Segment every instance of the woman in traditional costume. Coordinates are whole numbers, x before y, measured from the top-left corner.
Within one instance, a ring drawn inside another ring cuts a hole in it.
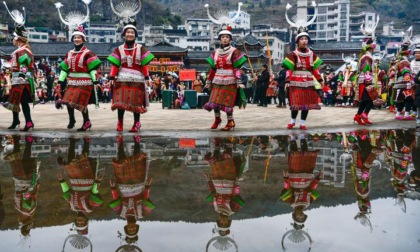
[[[301,111],[300,129],[305,130],[307,129],[306,125],[306,121],[309,111],[315,109],[321,109],[318,101],[319,97],[315,87],[314,77],[319,83],[323,84],[323,80],[319,72],[319,68],[323,61],[312,51],[308,47],[309,35],[304,28],[301,28],[295,39],[297,46],[296,50],[288,54],[283,62],[283,66],[287,69],[286,78],[286,88],[288,89],[290,110],[291,110],[291,121],[287,126],[288,129],[292,129],[295,125],[298,112]]]
[[[88,104],[97,104],[96,92],[95,85],[99,83],[96,77],[96,71],[100,66],[101,62],[95,54],[84,46],[84,42],[87,42],[83,27],[79,26],[72,34],[72,40],[74,44],[74,49],[68,52],[65,58],[60,65],[62,69],[59,79],[59,83],[64,90],[64,83],[67,77],[67,86],[62,100],[57,103],[60,104],[66,104],[69,117],[68,129],[72,129],[76,122],[74,114],[75,109],[81,111],[83,118],[83,126],[76,131],[85,131],[93,127],[89,118]]]
[[[204,105],[204,109],[210,112],[210,111],[214,110],[215,120],[210,129],[217,129],[222,122],[220,112],[223,111],[226,113],[228,121],[224,128],[220,129],[223,131],[229,131],[235,128],[236,124],[233,118],[233,109],[236,103],[237,98],[241,100],[240,107],[246,105],[246,99],[241,96],[237,97],[238,85],[242,85],[241,80],[240,68],[246,63],[246,56],[236,48],[231,45],[232,38],[231,28],[229,25],[213,18],[208,11],[209,18],[215,23],[222,25],[222,30],[218,33],[218,38],[220,42],[220,48],[216,49],[207,60],[210,66],[205,88],[210,88],[211,92],[209,102]],[[225,17],[232,22],[239,16],[241,3],[239,3],[238,13],[233,18]],[[208,4],[204,6],[208,9]]]
[[[129,132],[138,132],[141,126],[140,119],[140,114],[147,113],[148,96],[145,83],[149,78],[148,65],[154,57],[144,46],[136,43],[136,39],[138,35],[135,21],[129,18],[124,21],[124,27],[122,33],[125,43],[116,48],[112,54],[107,59],[112,65],[109,79],[114,86],[112,104],[111,110],[118,110],[118,116],[117,131],[122,133],[123,127],[124,115],[125,111],[129,111],[133,113],[134,117],[134,123]]]
[[[25,126],[19,131],[27,131],[34,128],[34,124],[32,121],[29,103],[34,101],[35,88],[34,85],[34,58],[31,49],[29,45],[28,34],[24,26],[25,23],[26,13],[23,14],[14,9],[11,14],[4,1],[6,8],[16,24],[14,34],[13,45],[18,47],[11,55],[12,88],[11,88],[8,102],[2,104],[3,106],[13,112],[13,120],[12,125],[7,129],[15,129],[20,124],[19,115],[20,109],[19,104],[21,105],[25,120]]]
[[[355,100],[358,104],[358,111],[352,120],[360,125],[371,124],[373,123],[368,119],[368,115],[370,111],[373,107],[373,101],[377,99],[379,95],[376,89],[373,84],[373,80],[374,64],[372,55],[376,45],[374,36],[374,32],[379,21],[379,16],[376,23],[372,28],[368,28],[364,29],[362,26],[362,31],[366,37],[364,38],[358,64],[358,74],[356,91],[355,96]]]

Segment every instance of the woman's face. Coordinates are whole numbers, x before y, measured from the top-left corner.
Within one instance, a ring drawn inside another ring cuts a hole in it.
[[[74,35],[73,38],[73,42],[75,46],[79,46],[79,45],[83,44],[84,40],[83,42],[83,37],[80,35]]]
[[[307,48],[307,46],[309,41],[307,37],[306,36],[302,36],[304,37],[299,38],[298,43],[298,47],[301,48]]]
[[[224,34],[223,36],[222,34],[220,40],[222,45],[226,45],[230,44],[230,40],[231,40],[229,35]]]
[[[126,41],[130,41],[130,42],[135,40],[136,39],[135,32],[133,29],[127,29],[125,33],[125,39]]]

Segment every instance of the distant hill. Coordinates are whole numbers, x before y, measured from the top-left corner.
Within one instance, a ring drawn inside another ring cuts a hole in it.
[[[233,10],[237,8],[238,0],[157,0],[143,0],[143,9],[138,15],[137,19],[139,24],[145,23],[158,25],[164,23],[176,25],[184,22],[186,17],[208,18],[203,4],[209,3],[212,12],[222,9],[226,9]],[[416,13],[418,10],[418,1],[404,0],[383,0],[379,1],[369,0],[351,0],[351,13],[355,14],[364,11],[373,11],[379,13],[381,19],[380,26],[393,20],[396,28],[406,29],[417,22],[420,29],[420,16]],[[81,0],[41,0],[37,1],[23,0],[7,0],[10,9],[20,9],[24,5],[27,10],[27,26],[42,26],[56,29],[60,29],[62,25],[59,19],[54,3],[60,1],[64,6],[62,10],[66,13],[76,9],[85,13],[85,7]],[[284,28],[288,27],[284,14],[287,2],[296,3],[296,0],[241,0],[243,3],[243,9],[252,15],[252,24],[271,24],[275,27]],[[92,0],[91,7],[91,19],[94,21],[111,22],[115,23],[119,22],[116,16],[110,9],[109,0]],[[3,5],[0,9],[0,22],[12,25],[13,23]],[[317,0],[317,3],[335,1],[333,0]],[[120,0],[114,0],[114,5],[122,1]],[[414,33],[420,33],[416,28]],[[132,2],[136,0],[123,0]]]
[[[275,27],[284,28],[290,27],[285,19],[285,9],[287,3],[295,4],[296,0],[210,0],[159,0],[165,7],[169,8],[174,12],[179,13],[183,17],[188,17],[207,18],[207,14],[204,5],[208,3],[212,12],[222,9],[228,9],[233,10],[237,8],[237,2],[243,2],[242,9],[248,12],[252,17],[252,24],[271,24]],[[406,29],[417,21],[420,27],[420,17],[418,14],[418,1],[402,0],[383,0],[379,1],[371,0],[351,0],[351,14],[355,14],[364,11],[371,11],[379,13],[381,21],[379,25],[380,27],[385,23],[394,21],[396,28]],[[336,0],[316,0],[317,3],[330,3]],[[420,33],[420,31],[415,30],[415,33]]]

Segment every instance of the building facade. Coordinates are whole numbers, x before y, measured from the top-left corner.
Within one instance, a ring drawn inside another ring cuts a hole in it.
[[[331,3],[318,3],[318,15],[313,25],[309,26],[309,33],[312,40],[317,41],[349,41],[349,34],[350,12],[350,0],[338,0]]]

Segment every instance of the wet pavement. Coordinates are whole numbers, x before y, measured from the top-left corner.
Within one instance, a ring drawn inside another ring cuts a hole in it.
[[[145,136],[196,137],[212,137],[219,136],[226,137],[234,135],[252,135],[261,134],[270,135],[289,134],[290,130],[285,129],[290,120],[290,110],[286,108],[277,108],[274,104],[265,108],[250,104],[244,109],[235,109],[234,115],[236,126],[233,132],[223,132],[209,129],[214,119],[213,114],[201,109],[193,109],[187,110],[162,108],[162,103],[151,103],[148,112],[140,116],[142,125],[140,135]],[[75,112],[77,124],[73,130],[67,130],[68,119],[67,110],[57,110],[52,103],[36,105],[32,111],[32,115],[35,126],[34,134],[46,137],[53,137],[58,136],[67,137],[72,135],[107,136],[116,136],[117,112],[110,109],[110,104],[100,104],[100,108],[96,109],[93,104],[89,106],[90,119],[93,125],[92,130],[84,134],[77,133],[76,129],[82,126],[82,120],[81,113]],[[311,110],[306,124],[310,133],[349,130],[365,127],[353,123],[353,118],[357,108],[323,107],[320,111]],[[415,121],[400,121],[394,120],[394,114],[385,109],[371,110],[370,119],[375,124],[367,128],[374,129],[403,128],[415,128]],[[0,133],[10,134],[17,131],[7,131],[12,121],[12,112],[0,108]],[[133,124],[132,114],[126,113],[124,121],[124,130],[126,135]],[[227,123],[226,116],[222,113],[222,127]],[[20,114],[21,127],[23,127],[24,115]],[[294,131],[298,131],[299,119]]]
[[[65,115],[50,118],[58,127],[52,132],[37,116],[34,123],[41,128],[29,133],[13,135],[11,131],[2,131],[0,153],[0,240],[2,251],[138,251],[198,251],[309,251],[386,251],[420,251],[420,195],[419,191],[420,171],[420,136],[412,127],[412,122],[380,129],[379,125],[364,129],[357,127],[351,129],[342,122],[349,119],[331,120],[335,126],[321,127],[315,118],[308,123],[314,127],[307,132],[293,130],[275,134],[263,133],[284,131],[272,127],[275,121],[287,120],[266,115],[267,122],[261,130],[253,118],[237,116],[238,129],[233,132],[221,133],[199,128],[211,123],[210,115],[203,111],[187,111],[165,110],[163,114],[180,113],[183,122],[207,115],[198,125],[190,123],[183,128],[178,122],[168,125],[160,121],[152,125],[153,112],[144,116],[141,134],[117,136],[114,132],[107,132],[116,122],[108,120],[93,133],[75,134],[62,129],[66,126]],[[384,111],[372,111],[373,121],[383,118],[383,123],[392,121]],[[287,111],[273,107],[264,111],[285,116]],[[101,121],[99,110],[92,110],[93,123]],[[247,113],[261,114],[262,108],[251,107]],[[325,108],[322,113],[337,113],[335,108]],[[182,118],[191,112],[189,120]],[[6,124],[2,119],[0,128]],[[178,130],[167,129],[171,126]]]

